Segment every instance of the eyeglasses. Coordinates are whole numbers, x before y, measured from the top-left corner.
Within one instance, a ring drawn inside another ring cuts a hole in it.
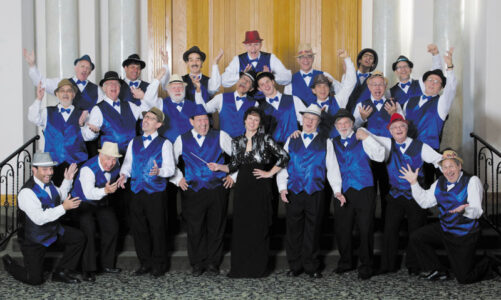
[[[74,90],[70,88],[71,89],[59,89],[58,92],[63,93],[74,93]]]
[[[385,84],[383,83],[378,84],[372,83],[368,85],[371,85],[369,86],[378,87],[385,87]]]
[[[314,55],[302,55],[297,58],[299,59],[313,59],[314,57]]]
[[[402,66],[400,66],[396,67],[397,70],[401,70],[410,69],[410,67],[406,65]]]
[[[432,83],[433,84],[442,84],[442,81],[440,80],[430,78],[425,81]]]

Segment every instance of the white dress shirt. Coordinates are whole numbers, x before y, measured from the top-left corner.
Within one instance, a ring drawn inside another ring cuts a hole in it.
[[[278,58],[273,54],[271,54],[270,61],[270,68],[272,73],[274,74],[276,83],[282,85],[286,85],[290,83],[292,75],[290,70],[286,69],[286,68]],[[240,63],[238,55],[236,55],[227,67],[222,75],[222,83],[223,87],[230,87],[234,85],[239,79],[240,67]],[[258,63],[253,63],[254,68]],[[261,54],[257,57],[259,58]]]
[[[100,188],[95,186],[95,181],[96,181],[94,172],[87,166],[80,168],[80,174],[79,179],[81,183],[83,193],[88,200],[100,200],[106,196],[105,189],[104,187]],[[111,174],[105,171],[102,166],[98,157],[98,163],[100,170],[104,172],[104,175],[108,182],[109,182],[111,178]]]
[[[327,172],[326,176],[329,183],[334,193],[341,193],[342,183],[341,175],[336,155],[331,141],[328,138],[326,141],[326,157],[325,159]],[[289,175],[286,166],[278,172],[276,180],[279,191],[287,190],[287,183]],[[318,132],[313,133],[314,135],[313,139],[304,138],[303,132],[301,133],[301,137],[306,149],[311,144],[312,140],[318,137]],[[286,142],[284,146],[285,151],[289,152],[289,148],[290,136]]]
[[[483,212],[481,204],[483,192],[483,188],[482,184],[480,180],[477,176],[472,176],[469,181],[467,188],[467,202],[469,206],[465,208],[463,215],[464,216],[470,219],[479,219],[482,215]],[[428,190],[424,190],[417,182],[411,185],[412,195],[416,202],[424,209],[432,207],[437,205],[437,200],[435,196],[435,192],[438,181],[437,179],[431,186]],[[454,187],[454,185],[448,185],[448,191]],[[458,179],[459,180],[463,175],[462,171]]]
[[[41,226],[47,223],[52,222],[60,218],[66,211],[61,204],[52,208],[43,209],[41,201],[39,199],[31,189],[27,188],[23,188],[18,195],[18,201],[19,209],[25,212],[31,221],[37,225]],[[62,203],[66,198],[71,189],[73,180],[64,179],[60,188],[56,187]],[[37,184],[49,194],[52,199],[52,195],[49,187],[44,189],[44,185],[38,178],[34,177],[35,184]]]
[[[232,152],[232,138],[224,131],[220,130],[220,149],[228,155],[231,156]],[[179,158],[182,154],[183,145],[181,136],[178,136],[173,146],[174,150],[174,157],[176,165],[178,164]],[[169,180],[173,183],[178,186],[180,181],[184,176],[180,169],[176,167],[176,172],[174,176]],[[198,138],[198,132],[193,128],[191,132],[194,138],[201,148],[205,140],[205,134]],[[230,175],[236,183],[236,176],[237,178],[238,170]]]
[[[359,108],[360,110],[361,106],[362,108],[363,102],[359,102],[356,106],[353,115],[355,119],[355,127],[357,128],[362,126],[368,120],[363,120],[360,114]],[[386,99],[385,95],[379,100],[383,100],[383,104],[379,103],[375,106],[378,112],[382,110],[380,109],[384,109],[384,106]],[[397,101],[394,101],[395,104],[397,108],[396,114],[397,113],[404,116],[403,111],[400,105]],[[371,99],[373,103],[378,100],[371,95]]]
[[[379,162],[383,162],[385,159],[385,150],[383,146],[379,143],[371,136],[370,135],[364,140],[362,140],[362,145],[364,152],[368,155],[369,159]],[[351,138],[353,134],[357,134],[353,131],[351,131],[351,133],[347,135],[347,139]],[[349,144],[346,142],[342,145],[345,147]]]
[[[210,113],[219,112],[222,110],[223,102],[223,94],[221,93],[215,96],[209,102],[205,103],[202,98],[197,98],[195,103],[203,105],[207,112]],[[237,111],[240,110],[241,106],[242,106],[244,101],[236,101],[236,97],[247,97],[247,94],[241,95],[240,96],[236,90],[233,97]],[[256,101],[254,106],[256,107],[258,106],[258,102]]]
[[[430,69],[430,70],[441,69],[442,69],[443,65],[443,61],[441,55],[439,54],[435,55],[432,55],[432,65]],[[403,88],[402,88],[401,84],[403,84],[403,82],[399,81],[397,84],[401,90],[405,92],[407,94],[408,91],[410,87],[410,85],[408,85]],[[423,90],[424,92],[425,88],[424,83],[422,79],[422,76],[420,76],[419,79],[419,84],[422,92]],[[412,81],[412,78],[409,78],[409,81]]]
[[[162,163],[159,167],[159,172],[158,176],[166,178],[173,176],[175,172],[175,160],[174,160],[172,143],[166,139],[162,146]],[[132,146],[134,139],[129,142],[126,153],[120,173],[125,175],[126,179],[131,176],[132,165],[133,161],[132,150]],[[154,139],[158,137],[158,133],[156,130],[152,135],[151,133],[152,140],[143,140],[144,149],[148,147]],[[146,137],[148,135],[142,135]]]
[[[159,97],[158,96],[158,87],[160,83],[157,79],[153,79],[153,80],[149,85],[146,91],[143,100],[145,106],[146,104],[147,110],[148,110],[153,107],[157,107],[159,109],[163,111],[163,99]],[[202,97],[201,92],[197,92],[196,94],[195,92],[195,101],[197,104],[200,103],[205,102]],[[177,110],[181,112],[182,108],[183,107],[177,106]],[[184,101],[186,100],[181,100]]]
[[[221,76],[219,71],[218,64],[213,64],[211,70],[211,75],[209,78],[208,85],[207,87],[209,95],[211,96],[218,92],[219,89],[221,85]],[[161,86],[165,88],[166,90],[166,82],[167,84],[169,77],[170,79],[170,73],[167,72],[165,76],[163,76],[167,79],[161,81]],[[202,75],[203,74],[198,74],[198,76],[201,80]],[[191,73],[190,76],[194,76]]]
[[[302,116],[301,112],[305,111],[306,107],[304,103],[301,99],[296,96],[292,96],[295,110],[296,117],[299,123],[302,124]],[[278,97],[279,101],[275,101],[272,103],[270,103],[270,99],[269,97],[265,97],[265,101],[269,104],[273,106],[277,111],[279,107],[281,102],[282,97],[282,93],[280,93],[277,89],[275,96],[276,97]]]

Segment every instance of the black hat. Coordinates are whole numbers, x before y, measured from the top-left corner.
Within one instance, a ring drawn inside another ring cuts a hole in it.
[[[346,117],[351,119],[353,123],[354,121],[355,123],[355,119],[354,117],[348,110],[344,108],[340,108],[336,114],[334,116],[334,121],[335,123],[338,119]]]
[[[91,60],[89,56],[89,55],[86,54],[81,57],[76,59],[75,59],[74,63],[75,67],[76,65],[79,61],[84,60],[89,62],[91,66],[91,70],[94,70],[95,66]]]
[[[275,80],[275,78],[273,74],[274,73],[268,72],[259,72],[256,77],[256,84],[261,78],[266,77],[270,78],[271,80]]]
[[[143,69],[144,69],[146,64],[145,62],[141,60],[138,54],[131,54],[127,59],[122,62],[122,67],[125,67],[131,64],[139,64],[142,70]]]
[[[104,78],[100,81],[99,85],[102,87],[105,82],[111,80],[117,80],[121,85],[123,82],[123,80],[119,78],[118,73],[114,71],[109,71],[105,73]]]
[[[190,54],[195,53],[199,54],[202,61],[203,62],[204,62],[206,58],[206,54],[200,50],[198,46],[193,46],[185,52],[183,54],[183,60],[186,62],[188,62],[188,58]]]
[[[361,50],[357,56],[357,68],[361,67],[359,61],[366,52],[368,52],[372,53],[374,57],[374,61],[373,65],[370,69],[370,71],[372,71],[377,67],[378,61],[378,56],[374,49],[368,48],[364,48],[366,49]]]
[[[400,55],[397,59],[392,65],[392,70],[395,71],[398,63],[403,61],[407,63],[411,69],[413,68],[413,64],[406,56]]]
[[[446,78],[443,73],[442,70],[438,69],[436,69],[427,72],[423,74],[423,82],[425,82],[430,75],[435,75],[440,77],[442,81],[442,88],[444,88],[446,84]]]
[[[254,82],[256,82],[256,75],[255,70],[254,72],[251,68],[251,70],[245,72],[241,72],[240,71],[239,76],[240,78],[243,74],[244,75],[248,77]]]

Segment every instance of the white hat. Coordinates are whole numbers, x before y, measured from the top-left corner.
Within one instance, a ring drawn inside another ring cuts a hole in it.
[[[40,153],[35,153],[33,159],[32,166],[49,167],[55,166],[58,165],[58,162],[52,160],[51,156],[49,152],[38,152]]]
[[[187,87],[187,83],[183,81],[182,77],[180,75],[176,74],[172,74],[169,80],[168,84],[179,82],[179,83],[183,83],[185,87],[186,85]]]
[[[300,114],[308,113],[316,115],[320,117],[321,115],[321,108],[316,104],[310,104],[306,110],[299,113],[302,113]]]
[[[101,149],[98,150],[99,153],[113,157],[122,157],[118,150],[118,146],[117,143],[109,142],[104,142]]]

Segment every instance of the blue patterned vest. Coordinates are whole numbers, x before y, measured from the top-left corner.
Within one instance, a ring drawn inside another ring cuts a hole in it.
[[[151,141],[147,148],[144,147],[142,136],[138,136],[133,139],[132,146],[132,160],[131,183],[131,191],[136,194],[143,190],[149,194],[157,192],[161,192],[166,189],[167,179],[159,176],[152,176],[148,174],[154,165],[154,160],[160,169],[162,165],[162,149],[165,139],[159,135]]]
[[[407,164],[409,164],[412,170],[420,169],[418,176],[418,182],[423,183],[424,175],[422,168],[423,163],[422,156],[422,151],[423,143],[417,140],[413,140],[404,153],[396,146],[396,142],[392,139],[390,155],[387,162],[387,167],[390,185],[391,185],[389,194],[394,198],[401,196],[403,196],[408,199],[412,199],[411,188],[409,182],[405,179],[398,177],[401,176],[400,170],[403,166],[407,168]]]
[[[263,101],[260,105],[266,115],[271,116],[273,125],[271,126],[269,134],[271,134],[275,141],[281,143],[285,143],[287,139],[292,133],[298,129],[298,124],[295,109],[294,103],[293,96],[289,95],[282,95],[279,106],[277,110],[271,105],[267,102]]]
[[[73,105],[78,108],[82,110],[87,110],[90,112],[97,102],[98,98],[98,86],[92,82],[88,81],[83,91],[81,92],[77,85],[72,78],[69,78],[70,82],[75,86],[77,91],[73,100]]]
[[[160,135],[168,139],[172,143],[174,143],[178,136],[192,129],[192,126],[189,121],[189,117],[193,111],[195,111],[196,106],[195,102],[188,100],[184,100],[184,103],[181,112],[177,110],[177,105],[172,101],[170,97],[166,97],[168,98],[163,99],[163,112],[165,116],[164,122],[162,126],[158,131]]]
[[[291,83],[292,89],[292,95],[299,97],[302,101],[306,103],[306,106],[309,106],[311,104],[316,103],[317,99],[316,95],[312,93],[311,87],[314,78],[318,75],[324,72],[317,70],[311,70],[312,75],[309,85],[306,85],[306,83],[302,76],[301,72],[297,72],[292,75],[292,79]]]
[[[479,225],[478,220],[468,218],[459,213],[449,213],[449,211],[454,209],[463,204],[467,204],[468,193],[467,192],[467,188],[471,177],[463,173],[463,175],[451,190],[447,192],[447,179],[442,175],[438,180],[435,191],[435,197],[437,200],[439,211],[439,218],[442,230],[457,236],[463,236],[479,230]]]
[[[305,148],[302,138],[291,138],[289,142],[289,150],[290,160],[287,167],[287,170],[289,174],[288,183],[288,189],[297,194],[303,191],[310,195],[315,192],[323,190],[326,176],[326,139],[322,137],[318,134],[311,142],[307,148]]]
[[[107,180],[104,173],[99,166],[99,155],[96,155],[83,164],[80,169],[84,167],[89,167],[92,172],[94,173],[95,177],[95,187],[100,188],[104,188],[107,182]],[[95,201],[87,199],[84,193],[82,188],[82,184],[80,180],[80,173],[79,173],[74,183],[73,189],[71,193],[73,197],[79,197],[83,201],[85,201],[91,204],[96,204]],[[119,175],[120,165],[117,163],[109,173],[111,175],[110,179],[110,183],[115,182]]]
[[[421,96],[410,98],[407,104],[405,113],[406,119],[410,121],[412,126],[417,130],[417,139],[431,146],[433,149],[438,150],[440,145],[439,137],[443,128],[444,122],[440,117],[438,113],[438,102],[439,96],[437,95],[429,100],[420,107],[418,106]]]
[[[367,129],[373,134],[378,136],[391,137],[391,132],[387,129],[387,125],[390,121],[391,117],[386,110],[384,106],[389,100],[387,99],[383,104],[383,107],[378,111],[373,101],[369,98],[362,102],[362,106],[364,107],[368,105],[373,108],[373,112],[371,114],[368,118],[367,123]]]
[[[228,93],[224,93],[222,99],[222,108],[219,114],[220,116],[220,128],[227,133],[233,138],[241,135],[245,133],[244,119],[244,115],[247,109],[255,106],[256,101],[251,97],[247,96],[239,110],[237,112],[235,101],[235,97],[233,91]]]
[[[101,128],[101,146],[106,141],[117,143],[119,148],[120,153],[125,153],[130,140],[136,136],[136,120],[128,102],[124,101],[120,101],[120,114],[109,104],[105,100],[97,104],[103,115],[103,122]]]
[[[185,178],[191,189],[192,189],[196,192],[203,188],[212,189],[222,185],[223,181],[221,180],[227,175],[223,172],[213,172],[199,159],[192,154],[194,154],[208,162],[215,162],[219,164],[224,164],[224,159],[220,144],[220,132],[215,130],[210,130],[209,129],[201,148],[193,136],[192,132],[189,131],[181,135],[182,143],[182,154],[185,165]]]
[[[356,140],[356,135],[354,132],[348,140],[348,145],[345,147],[341,142],[341,135],[332,140],[337,159],[341,173],[342,181],[343,194],[350,188],[359,191],[366,187],[370,187],[374,185],[372,172],[370,165],[370,159],[363,149],[363,142]]]
[[[404,105],[410,98],[414,97],[419,96],[422,94],[421,88],[418,80],[411,79],[411,84],[408,89],[406,94],[402,89],[401,90],[399,83],[393,86],[390,90],[391,97],[392,97],[401,105],[402,109]]]
[[[44,151],[50,153],[53,160],[57,161],[58,163],[67,162],[68,164],[75,163],[79,163],[88,159],[87,151],[83,137],[81,133],[81,129],[79,125],[79,118],[82,112],[80,109],[74,108],[74,109],[66,122],[56,106],[52,106],[47,108],[47,122],[44,130],[45,142]]]

